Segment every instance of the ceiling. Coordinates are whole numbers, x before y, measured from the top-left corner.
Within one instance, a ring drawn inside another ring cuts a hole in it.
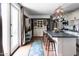
[[[79,3],[67,3],[69,4],[65,4],[62,6],[66,14],[67,11],[68,12],[69,12],[79,9]]]
[[[69,12],[79,8],[79,3],[21,3],[25,8],[28,14],[31,15],[49,15],[53,14],[56,9],[61,6],[64,10],[65,12]]]

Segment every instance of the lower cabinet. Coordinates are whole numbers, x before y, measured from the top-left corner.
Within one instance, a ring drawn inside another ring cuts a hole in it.
[[[76,55],[76,38],[64,38],[63,41],[63,55],[66,56],[71,56]]]
[[[56,45],[55,43],[56,47],[56,52],[58,56],[71,56],[76,55],[76,38],[54,38],[52,39],[56,40]]]

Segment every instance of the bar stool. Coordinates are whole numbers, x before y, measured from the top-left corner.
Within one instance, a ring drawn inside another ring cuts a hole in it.
[[[43,39],[42,40],[44,44],[45,35],[43,32]]]
[[[45,46],[46,34],[47,33],[43,33],[43,42]]]
[[[56,47],[55,47],[55,41],[52,39],[50,37],[48,38],[48,53],[47,54],[49,56],[49,51],[55,51],[55,56],[56,56]],[[50,50],[50,46],[52,46],[52,50]],[[50,45],[50,44],[52,44]]]
[[[45,48],[47,51],[48,47],[48,41],[49,43],[48,39],[48,35],[46,34],[45,44]]]

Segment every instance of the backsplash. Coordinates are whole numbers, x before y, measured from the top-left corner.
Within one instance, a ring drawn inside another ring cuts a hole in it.
[[[79,32],[79,15],[78,17],[79,13],[79,9],[78,9],[76,10],[75,10],[71,12],[65,14],[64,16],[65,20],[68,20],[68,24],[69,22],[68,26],[65,26],[64,24],[64,28],[72,31]]]

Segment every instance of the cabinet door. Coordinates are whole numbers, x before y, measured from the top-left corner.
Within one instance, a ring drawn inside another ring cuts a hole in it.
[[[72,56],[76,54],[76,38],[64,38],[63,41],[63,55],[66,56]]]
[[[63,55],[62,51],[64,50],[62,50],[63,46],[63,40],[64,39],[60,38],[58,40],[58,55],[61,56]]]

